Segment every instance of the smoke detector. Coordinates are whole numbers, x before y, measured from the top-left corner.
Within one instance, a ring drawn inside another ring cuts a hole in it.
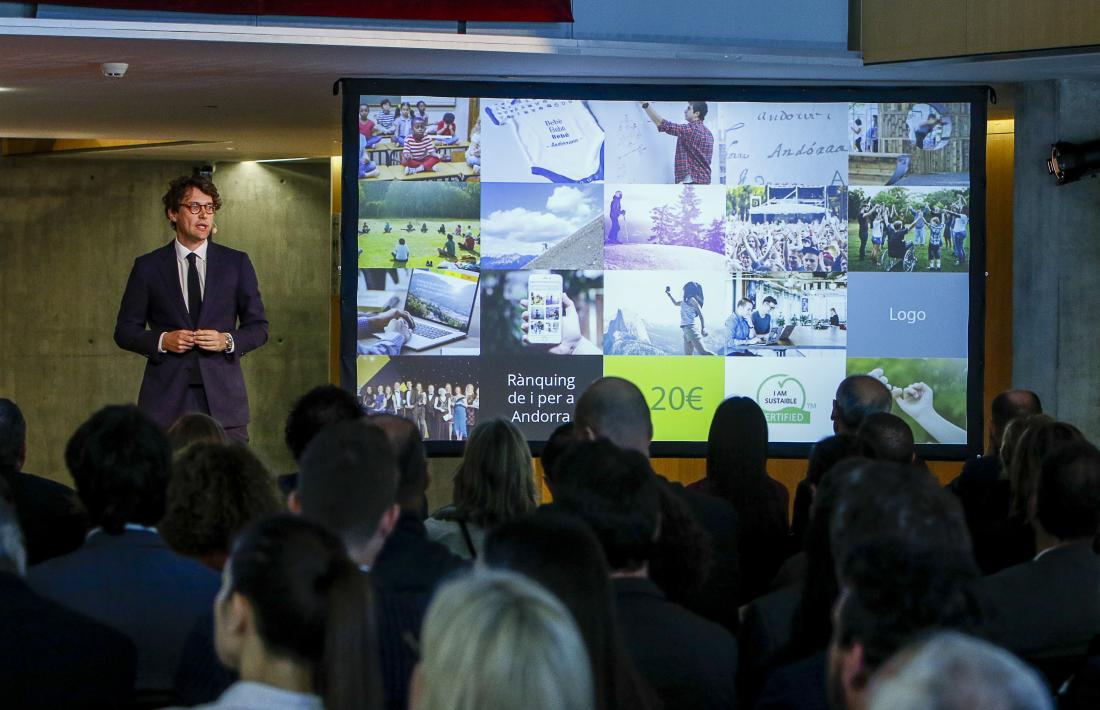
[[[124,77],[129,67],[127,63],[108,62],[101,64],[101,69],[104,76],[110,78],[120,78]]]

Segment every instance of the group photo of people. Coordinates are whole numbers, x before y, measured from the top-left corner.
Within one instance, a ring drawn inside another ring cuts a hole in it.
[[[452,181],[477,180],[480,173],[480,132],[478,124],[479,103],[477,99],[446,97],[402,96],[361,96],[358,111],[358,180],[364,181],[404,180],[419,181],[447,180]]]
[[[848,249],[850,269],[856,271],[903,272],[969,272],[970,241],[969,187],[897,187],[889,188],[853,187],[848,190]]]
[[[459,441],[467,439],[469,433],[476,424],[480,405],[480,388],[471,383],[462,384],[426,384],[408,380],[390,385],[366,385],[359,391],[360,405],[366,414],[389,414],[403,417],[415,423],[425,440]]]
[[[842,273],[848,270],[849,253],[843,217],[848,207],[843,189],[820,187],[742,186],[727,189],[728,216],[724,236],[727,267],[731,273],[748,272],[823,272]]]

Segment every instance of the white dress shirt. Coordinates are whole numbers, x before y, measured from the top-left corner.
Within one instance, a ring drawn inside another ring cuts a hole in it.
[[[180,287],[184,303],[190,313],[189,295],[187,286],[190,264],[187,259],[188,255],[192,253],[196,253],[195,267],[198,273],[201,297],[205,300],[205,285],[207,265],[206,255],[208,243],[205,239],[201,245],[192,252],[176,239],[173,243],[175,250]],[[158,341],[158,352],[166,352],[163,346],[164,333],[162,333]],[[228,348],[226,352],[232,352],[234,348]]]

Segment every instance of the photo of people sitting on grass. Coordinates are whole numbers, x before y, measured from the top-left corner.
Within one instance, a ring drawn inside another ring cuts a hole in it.
[[[844,220],[846,203],[844,186],[732,186],[726,193],[728,216],[725,233],[725,251],[730,272],[779,272],[842,273],[848,270],[847,241]]]
[[[358,154],[358,176],[360,180],[464,181],[480,174],[480,129],[478,123],[479,100],[466,98],[411,96],[361,96],[358,114],[359,149]]]
[[[946,272],[968,272],[970,247],[969,187],[893,187],[889,188],[853,187],[848,194],[848,246],[851,269],[855,271]]]
[[[360,268],[402,267],[473,271],[480,270],[481,240],[480,209],[481,184],[477,182],[459,183],[435,182],[415,185],[397,181],[379,183],[359,182],[358,263]]]

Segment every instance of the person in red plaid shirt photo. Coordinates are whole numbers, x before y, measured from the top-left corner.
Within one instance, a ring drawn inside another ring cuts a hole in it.
[[[713,134],[705,125],[704,120],[708,111],[707,103],[702,101],[694,101],[687,104],[684,111],[686,123],[680,124],[670,122],[659,115],[649,102],[641,103],[642,107],[660,131],[677,137],[674,165],[674,183],[711,184],[711,160],[714,144]]]

